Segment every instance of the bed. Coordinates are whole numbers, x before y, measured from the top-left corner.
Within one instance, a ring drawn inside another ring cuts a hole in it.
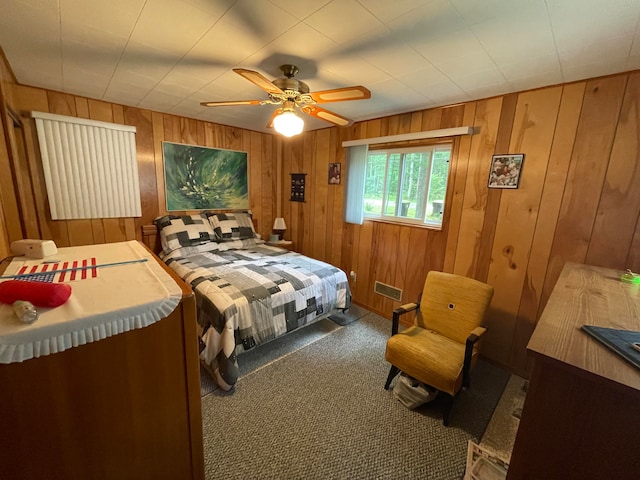
[[[228,214],[204,212],[196,215],[165,215],[154,220],[162,247],[159,257],[193,288],[196,295],[198,331],[201,361],[223,390],[233,390],[238,378],[238,355],[244,352],[329,315],[335,311],[349,309],[351,297],[346,273],[334,266],[294,252],[268,245],[256,235],[250,214],[241,212]]]

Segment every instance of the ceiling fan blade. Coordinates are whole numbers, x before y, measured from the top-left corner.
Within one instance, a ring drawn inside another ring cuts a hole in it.
[[[353,123],[352,121],[335,113],[319,107],[316,105],[306,105],[301,107],[301,111],[312,116],[320,119],[334,124],[338,126],[347,126]]]
[[[200,105],[210,107],[213,106],[224,106],[247,105],[259,105],[263,102],[260,100],[241,100],[239,101],[231,101],[209,102],[201,102]]]
[[[347,87],[336,89],[313,92],[309,94],[317,103],[322,103],[357,100],[366,99],[371,98],[371,92],[366,88],[362,86],[350,86],[352,87]]]
[[[270,94],[285,94],[282,90],[261,74],[255,71],[237,68],[232,70],[264,90]]]

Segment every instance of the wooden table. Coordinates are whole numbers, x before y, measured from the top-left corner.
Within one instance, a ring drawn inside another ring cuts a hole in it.
[[[640,478],[640,370],[635,367],[582,331],[580,327],[584,324],[613,328],[640,331],[640,286],[626,284],[620,281],[621,271],[567,262],[562,272],[528,345],[528,350],[534,357],[534,367],[510,464],[508,479],[604,479],[608,480]]]
[[[179,286],[182,298],[176,309],[166,317],[150,325],[56,353],[16,363],[0,364],[0,479],[41,480],[83,479],[120,480],[129,479],[204,480],[204,471],[200,387],[194,296],[192,290],[169,269],[149,252],[149,261],[157,261]]]
[[[279,241],[273,242],[269,241],[265,244],[272,246],[284,249],[291,251],[295,251],[294,245],[294,241]]]

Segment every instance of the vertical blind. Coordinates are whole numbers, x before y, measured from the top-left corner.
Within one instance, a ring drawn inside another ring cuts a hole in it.
[[[366,167],[368,151],[368,144],[347,147],[347,160],[348,172],[344,218],[345,222],[362,225],[364,216],[364,194]]]
[[[136,127],[39,112],[32,112],[36,125],[52,219],[75,219],[129,217],[141,217],[141,209],[135,138]]]

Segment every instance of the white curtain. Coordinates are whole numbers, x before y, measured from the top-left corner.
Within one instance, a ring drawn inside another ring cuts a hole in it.
[[[141,208],[134,127],[33,111],[31,116],[35,119],[52,219],[74,219],[132,217],[141,217]]]
[[[348,223],[359,224],[363,224],[364,202],[364,193],[366,166],[368,150],[368,144],[347,147],[347,163],[348,173],[346,189],[345,214],[344,220]]]

